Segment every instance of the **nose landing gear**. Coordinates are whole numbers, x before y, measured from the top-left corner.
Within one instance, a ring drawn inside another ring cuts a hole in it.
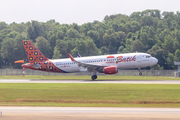
[[[140,77],[142,74],[142,72],[139,72]]]
[[[141,76],[142,75],[141,68],[137,68],[139,69],[139,75]]]

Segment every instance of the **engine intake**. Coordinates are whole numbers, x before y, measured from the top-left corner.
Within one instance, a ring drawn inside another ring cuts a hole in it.
[[[105,67],[104,70],[104,74],[114,74],[118,73],[118,71],[117,66],[112,66],[108,67]]]

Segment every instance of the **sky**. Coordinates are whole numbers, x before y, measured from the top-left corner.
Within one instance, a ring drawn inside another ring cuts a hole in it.
[[[49,20],[53,19],[61,24],[71,24],[76,23],[79,25],[97,20],[102,22],[104,18],[106,15],[123,14],[129,15],[133,13],[134,12],[140,11],[141,12],[148,9],[157,9],[161,11],[161,12],[165,11],[177,13],[175,12],[180,11],[180,0],[0,0],[0,20],[9,24],[13,22],[19,23],[23,22],[27,22],[32,20],[36,20],[40,22],[45,22]]]

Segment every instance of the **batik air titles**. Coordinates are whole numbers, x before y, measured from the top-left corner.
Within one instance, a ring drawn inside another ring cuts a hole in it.
[[[22,67],[29,69],[45,71],[49,72],[68,73],[79,72],[84,71],[88,71],[93,73],[92,78],[91,76],[92,80],[98,79],[96,74],[97,72],[101,73],[110,74],[116,74],[118,71],[118,69],[140,68],[150,66],[155,64],[159,61],[157,59],[146,53],[135,53],[121,54],[107,55],[95,56],[83,57],[73,58],[68,52],[69,58],[63,59],[54,59],[56,60],[49,59],[42,54],[29,40],[24,40],[23,43],[24,47],[26,51],[27,57],[29,61],[29,63],[23,64]],[[140,75],[142,74],[140,71]]]

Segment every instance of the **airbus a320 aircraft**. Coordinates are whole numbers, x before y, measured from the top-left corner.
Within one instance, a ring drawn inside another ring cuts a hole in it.
[[[107,74],[114,74],[118,73],[118,69],[122,69],[137,68],[141,69],[139,68],[150,66],[155,64],[159,61],[158,60],[150,55],[145,53],[135,53],[121,54],[105,55],[97,56],[83,57],[73,58],[68,52],[68,54],[70,58],[53,60],[49,59],[42,54],[29,40],[24,40],[23,43],[29,62],[22,65],[22,67],[35,70],[38,70],[50,72],[67,73],[71,73],[84,71],[88,71],[93,73],[92,78],[91,76],[92,80],[98,79],[97,78],[96,72]],[[138,75],[142,75],[141,70]]]

